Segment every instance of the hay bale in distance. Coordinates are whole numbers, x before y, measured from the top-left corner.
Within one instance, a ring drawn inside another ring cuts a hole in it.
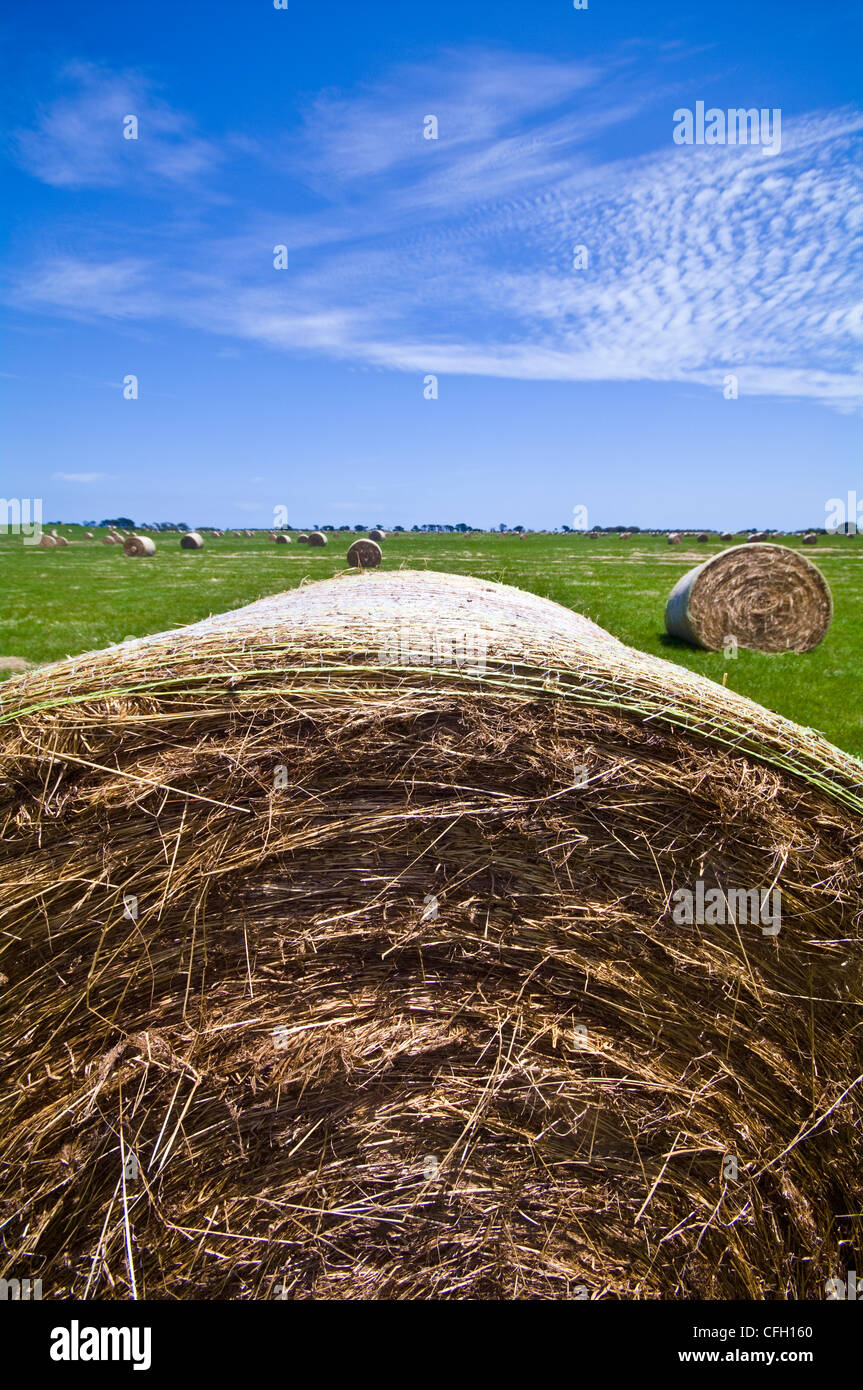
[[[810,532],[803,535],[802,540],[802,544],[809,545],[817,545],[818,540],[817,533],[813,532]]]
[[[95,538],[92,532],[86,531],[84,534],[84,538],[89,540]]]
[[[309,538],[306,533],[299,533],[297,537],[297,543],[308,543]]]
[[[43,532],[40,536],[38,543],[38,547],[45,549],[57,547],[57,540],[53,535]]]
[[[378,528],[373,528],[368,533],[368,538],[375,542],[380,542],[386,539],[386,532]]]
[[[180,539],[180,548],[188,550],[199,550],[203,548],[204,542],[203,538],[199,532],[194,531],[190,531],[183,534]]]
[[[285,545],[291,543],[291,538],[285,533],[279,533],[274,538],[276,544]]]
[[[667,542],[669,545],[681,543],[681,535],[676,532],[670,532],[667,537]]]
[[[352,543],[347,552],[347,562],[349,566],[364,569],[375,568],[381,564],[382,552],[380,545],[374,540],[370,538],[359,538]]]
[[[623,540],[627,540],[631,539],[632,533],[631,531],[625,531],[621,533],[620,538]]]
[[[733,540],[733,533],[726,531],[720,532],[720,539],[724,542],[728,542]]]
[[[31,1255],[54,1298],[131,1299],[124,1222],[130,1231],[139,1298],[270,1298],[290,1259],[291,1298],[567,1299],[580,1283],[599,1298],[745,1299],[774,1291],[791,1300],[820,1299],[859,1235],[859,1001],[863,995],[859,766],[819,737],[682,668],[631,650],[574,613],[529,594],[463,576],[372,571],[277,595],[236,613],[23,675],[5,695],[0,724],[0,883],[4,912],[0,1092],[6,1099],[0,1184],[5,1247],[18,1270]],[[671,892],[697,897],[697,883],[712,895],[749,888],[783,892],[780,943],[756,922],[688,925],[673,915]],[[118,1199],[120,1117],[143,1173]],[[739,1161],[740,1187],[729,1194],[721,1169],[727,1152]]]
[[[102,538],[102,543],[105,545],[109,545],[113,546],[119,543],[116,537],[109,533]]]
[[[728,636],[734,637],[738,646],[762,652],[810,651],[824,639],[832,618],[832,597],[826,580],[816,566],[788,547],[757,543],[723,551],[685,574],[673,588],[666,604],[665,624],[669,633],[711,650],[720,650]]]
[[[767,533],[762,531],[756,531],[747,536],[747,543],[765,543],[768,539]]]
[[[149,537],[132,534],[127,537],[123,544],[124,554],[129,557],[141,557],[154,555],[156,551],[155,542]]]
[[[704,543],[708,542],[709,538],[708,533],[702,532],[696,536],[696,541],[699,543]]]
[[[325,534],[319,531],[313,531],[308,534],[308,544],[315,547],[326,546],[328,542]]]

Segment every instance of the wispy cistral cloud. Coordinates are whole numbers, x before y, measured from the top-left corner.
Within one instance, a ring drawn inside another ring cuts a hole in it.
[[[742,394],[814,399],[845,410],[861,403],[863,314],[859,285],[863,192],[855,167],[863,118],[856,110],[783,115],[781,152],[766,160],[758,147],[682,146],[673,143],[673,113],[682,103],[680,88],[640,82],[624,63],[597,67],[521,55],[469,52],[395,70],[372,87],[317,97],[278,149],[236,135],[221,143],[199,137],[189,119],[163,108],[152,151],[140,150],[146,171],[185,164],[213,180],[212,231],[202,259],[199,240],[155,214],[146,254],[120,254],[108,237],[20,275],[14,296],[18,305],[61,314],[133,319],[169,318],[211,333],[395,370],[580,381],[656,381],[717,387],[733,372]],[[19,144],[29,171],[55,184],[97,178],[91,155],[52,146],[45,133],[57,106]],[[116,120],[126,89],[88,69],[79,74],[81,91],[60,109],[80,136],[93,111]],[[140,177],[116,151],[106,161],[111,179]],[[273,247],[289,246],[289,269],[273,269]],[[303,197],[272,194],[279,186],[302,190]],[[661,133],[645,148],[644,126]],[[437,139],[424,138],[433,115]]]
[[[215,167],[225,155],[215,143],[198,135],[192,120],[160,99],[149,82],[137,72],[113,73],[88,63],[71,63],[61,72],[58,96],[41,108],[32,126],[13,132],[13,144],[22,165],[46,184],[73,189],[147,185],[152,193],[164,186],[182,187]],[[136,138],[128,138],[123,126],[129,116],[137,122]]]
[[[113,475],[102,472],[56,472],[51,475],[51,480],[80,484],[87,484],[109,480],[116,480],[119,475]]]

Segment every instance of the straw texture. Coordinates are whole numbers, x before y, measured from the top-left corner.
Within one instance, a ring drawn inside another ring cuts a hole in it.
[[[665,622],[668,633],[708,649],[717,650],[731,637],[743,648],[766,652],[809,651],[824,640],[832,619],[832,599],[826,579],[810,561],[787,547],[754,542],[722,552],[686,573],[673,588],[666,603]]]
[[[0,1274],[42,1277],[46,1297],[288,1298],[811,1298],[860,1255],[861,1005],[861,767],[817,736],[683,669],[637,653],[569,610],[501,585],[447,575],[372,571],[315,584],[188,627],[14,677],[0,692],[0,1224]],[[671,916],[672,891],[696,882],[782,888],[782,927],[774,937],[751,925],[678,925]]]

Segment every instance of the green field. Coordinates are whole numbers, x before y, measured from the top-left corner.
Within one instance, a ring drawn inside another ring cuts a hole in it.
[[[486,533],[429,535],[409,533],[390,535],[383,544],[386,568],[426,568],[481,576],[523,587],[584,614],[630,645],[688,667],[749,696],[781,714],[819,730],[840,747],[863,758],[863,662],[859,659],[863,618],[863,541],[858,537],[820,537],[817,550],[805,549],[822,569],[834,593],[835,618],[826,640],[811,654],[762,655],[741,650],[736,659],[689,648],[664,634],[663,607],[671,586],[687,569],[724,547],[720,541],[669,548],[664,537],[636,536],[628,541],[603,536],[534,534],[521,538]],[[69,547],[45,551],[23,543],[21,536],[0,535],[0,677],[12,674],[10,658],[37,664],[191,622],[313,579],[327,578],[344,569],[349,534],[332,534],[326,549],[275,545],[265,537],[206,539],[204,551],[181,551],[177,534],[158,537],[155,557],[130,560],[117,548],[84,539],[81,527],[61,526],[59,532],[72,540]],[[782,542],[797,548],[797,538]]]

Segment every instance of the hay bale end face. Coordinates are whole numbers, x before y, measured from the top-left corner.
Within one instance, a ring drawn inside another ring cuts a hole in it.
[[[832,617],[832,599],[828,583],[818,568],[788,547],[757,543],[724,551],[686,573],[673,588],[666,604],[665,623],[668,633],[710,650],[720,650],[731,636],[740,647],[763,652],[810,651],[822,641],[828,631]]]
[[[708,542],[709,538],[708,533],[702,532],[697,535],[696,539],[698,543],[704,543]]]
[[[156,550],[156,544],[151,538],[132,534],[123,543],[124,554],[129,557],[143,557],[155,555]]]
[[[375,540],[368,538],[359,538],[351,544],[347,552],[347,562],[349,566],[362,569],[376,568],[381,565],[382,551],[380,546]]]
[[[187,550],[199,550],[203,548],[204,542],[202,535],[198,532],[194,531],[183,533],[180,540],[180,548]]]
[[[802,538],[802,544],[809,545],[817,545],[818,539],[817,534],[813,532],[805,534]]]
[[[328,542],[325,534],[319,531],[313,531],[308,534],[308,545],[315,547],[326,546]]]
[[[276,544],[285,545],[290,543],[290,537],[284,533],[279,533],[274,538]]]
[[[309,538],[306,533],[299,533],[297,536],[297,543],[308,543]]]
[[[860,766],[817,736],[681,667],[634,651],[568,609],[499,584],[447,574],[370,571],[306,586],[195,625],[26,673],[12,683],[0,714],[0,888],[3,910],[0,1094],[6,1097],[0,1187],[4,1250],[16,1271],[30,1259],[54,1298],[131,1299],[130,1250],[138,1299],[268,1299],[283,1280],[294,1299],[558,1299],[582,1284],[597,1299],[823,1299],[824,1281],[844,1271],[859,1228],[861,923]],[[765,890],[766,917],[716,914],[730,890]],[[120,1138],[141,1168],[119,1197]],[[724,1180],[725,1154],[737,1157],[739,1184]]]
[[[673,532],[668,534],[667,541],[669,545],[681,543],[681,536],[679,533]]]
[[[380,542],[386,539],[386,532],[378,528],[373,528],[368,533],[368,538],[375,542]]]

